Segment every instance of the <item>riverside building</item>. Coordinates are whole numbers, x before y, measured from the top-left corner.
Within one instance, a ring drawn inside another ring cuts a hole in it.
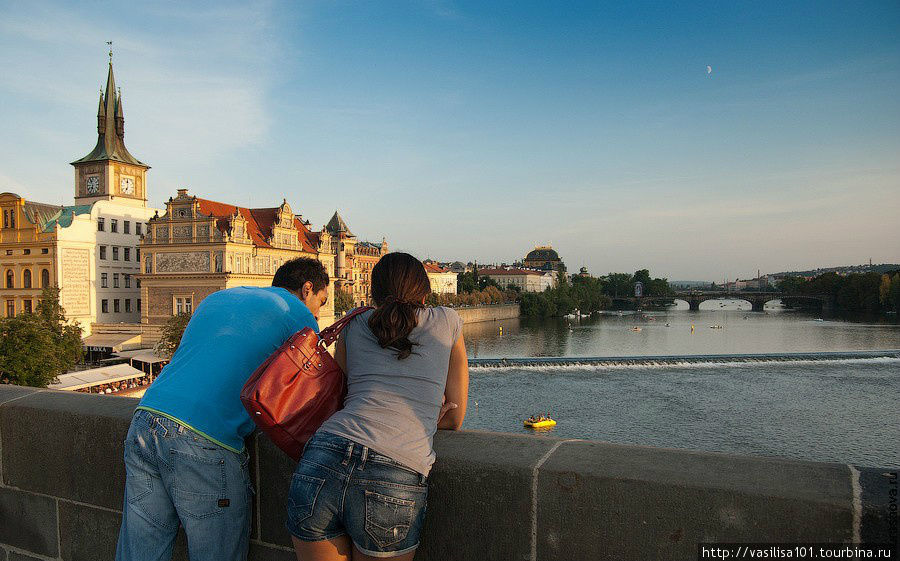
[[[322,246],[330,248],[331,253],[335,255],[334,275],[335,281],[335,288],[350,293],[356,305],[363,306],[371,304],[371,270],[384,254],[388,253],[388,245],[385,238],[378,244],[366,241],[358,241],[357,237],[353,234],[339,213],[336,211],[322,231]]]
[[[511,267],[509,268],[498,268],[478,269],[478,275],[487,277],[495,281],[500,287],[507,288],[511,286],[516,286],[523,292],[541,292],[556,285],[556,272],[547,270],[536,270]]]
[[[101,324],[135,323],[139,321],[142,305],[138,278],[140,258],[139,241],[148,220],[156,210],[148,207],[146,177],[149,166],[131,155],[124,144],[124,114],[121,92],[116,89],[112,63],[110,58],[105,92],[100,95],[97,117],[97,142],[89,154],[71,163],[74,168],[74,205],[54,205],[32,201],[14,193],[0,193],[3,221],[0,230],[0,267],[3,277],[0,293],[4,315],[35,311],[43,286],[60,287],[60,300],[68,318],[79,323],[87,336]]]
[[[439,294],[457,294],[458,288],[458,273],[453,272],[450,268],[445,267],[436,262],[430,261],[424,261],[424,265],[431,287],[432,292]]]

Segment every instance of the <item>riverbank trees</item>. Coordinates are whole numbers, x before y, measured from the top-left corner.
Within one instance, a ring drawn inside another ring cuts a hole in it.
[[[822,274],[809,280],[799,277],[785,277],[779,284],[779,289],[786,295],[785,299],[786,305],[803,308],[818,308],[818,302],[799,299],[791,301],[790,295],[801,296],[805,295],[814,296],[823,295],[830,296],[837,308],[844,311],[867,312],[900,311],[900,271],[894,271],[884,274],[872,272],[842,275],[832,272]]]

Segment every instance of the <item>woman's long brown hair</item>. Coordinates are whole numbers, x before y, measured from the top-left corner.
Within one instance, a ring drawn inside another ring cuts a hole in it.
[[[408,253],[397,252],[384,255],[373,268],[371,289],[376,308],[369,319],[368,324],[382,348],[391,348],[398,352],[398,360],[406,359],[411,353],[415,344],[407,338],[417,323],[417,309],[424,307],[423,300],[432,291],[423,263]]]

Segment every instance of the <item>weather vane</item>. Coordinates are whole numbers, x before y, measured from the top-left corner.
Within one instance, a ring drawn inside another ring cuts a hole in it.
[[[110,62],[111,64],[113,54],[112,49],[112,41],[107,41],[106,43],[109,47],[109,51],[108,55],[109,55]]]

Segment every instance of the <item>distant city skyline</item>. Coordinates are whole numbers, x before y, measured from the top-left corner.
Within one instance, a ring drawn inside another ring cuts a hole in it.
[[[536,246],[551,243],[572,273],[584,265],[595,275],[649,268],[653,276],[679,280],[730,280],[768,273],[843,265],[900,261],[896,230],[900,207],[900,50],[900,3],[849,4],[836,2],[731,4],[701,3],[664,9],[658,6],[420,1],[389,4],[281,3],[111,5],[52,3],[0,5],[0,121],[0,188],[43,203],[72,204],[72,162],[89,151],[95,142],[98,89],[106,82],[106,41],[112,40],[117,83],[124,93],[128,149],[148,165],[149,203],[160,208],[181,186],[204,198],[256,207],[279,206],[283,197],[318,230],[338,209],[361,239],[390,239],[392,248],[443,261],[514,262]]]

